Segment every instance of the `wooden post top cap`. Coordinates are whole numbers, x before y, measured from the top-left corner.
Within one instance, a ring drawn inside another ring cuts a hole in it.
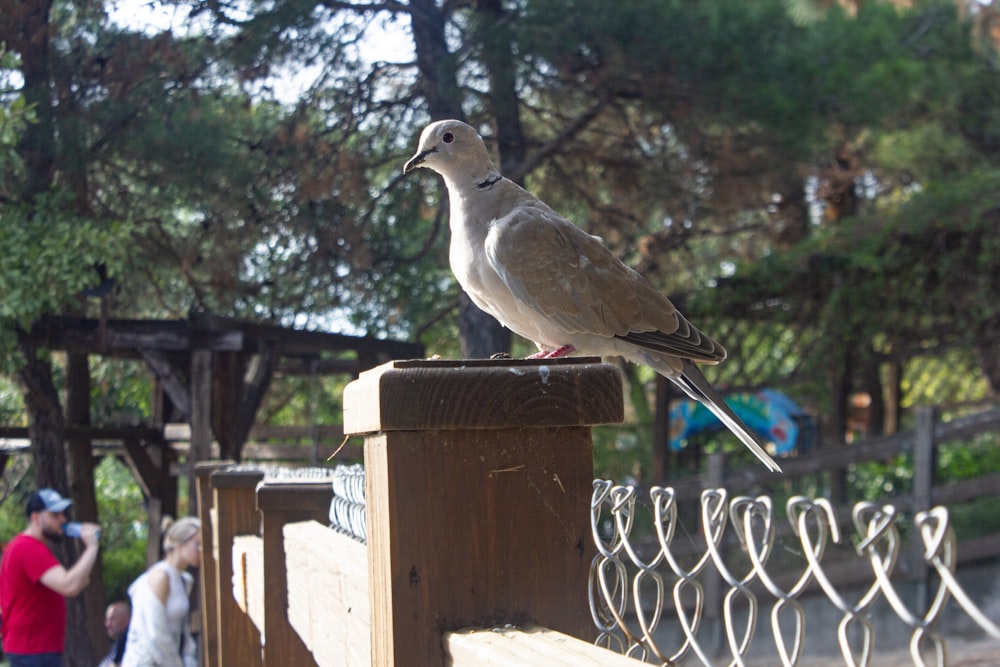
[[[344,432],[353,435],[386,431],[444,429],[531,428],[536,427],[581,426],[621,422],[624,418],[621,375],[617,368],[590,357],[528,360],[425,360],[393,361],[364,372],[344,390]]]

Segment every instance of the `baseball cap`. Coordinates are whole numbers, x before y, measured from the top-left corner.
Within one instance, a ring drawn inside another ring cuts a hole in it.
[[[29,499],[26,508],[26,514],[29,515],[38,511],[47,511],[56,513],[65,511],[72,503],[72,501],[62,496],[56,491],[50,488],[43,488],[34,493]]]

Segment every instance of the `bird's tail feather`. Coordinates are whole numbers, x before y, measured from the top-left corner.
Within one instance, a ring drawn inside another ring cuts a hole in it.
[[[694,363],[684,359],[682,372],[679,377],[675,375],[667,376],[691,397],[704,405],[732,432],[736,435],[745,446],[771,471],[780,473],[781,469],[771,456],[765,451],[763,441],[751,431],[735,413],[708,381]]]

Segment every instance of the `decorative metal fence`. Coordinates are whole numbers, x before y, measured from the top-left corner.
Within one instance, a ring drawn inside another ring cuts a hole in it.
[[[703,664],[744,664],[762,612],[769,610],[775,650],[783,666],[799,665],[805,642],[806,615],[801,602],[805,590],[818,587],[841,615],[836,634],[844,662],[849,666],[871,665],[875,634],[869,611],[882,598],[910,631],[909,651],[915,665],[925,665],[927,655],[940,667],[946,664],[946,643],[938,628],[950,598],[987,634],[1000,641],[1000,629],[973,602],[956,580],[957,545],[947,509],[940,507],[916,515],[911,525],[900,521],[894,505],[863,502],[854,505],[851,517],[855,531],[854,565],[870,574],[866,588],[853,602],[833,584],[823,562],[829,545],[845,543],[834,509],[827,500],[794,496],[785,503],[791,533],[780,557],[775,557],[779,521],[771,497],[730,496],[724,488],[703,491],[698,509],[698,537],[694,540],[681,528],[680,509],[672,488],[652,487],[649,498],[651,516],[641,516],[636,488],[596,479],[591,508],[593,534],[598,551],[590,573],[590,601],[593,618],[600,631],[598,644],[632,657],[668,665],[692,655]],[[932,596],[928,589],[922,611],[912,611],[894,580],[905,552],[901,529],[912,534],[914,561],[923,565],[937,583]],[[714,577],[729,588],[721,598],[726,658],[714,655],[702,630],[707,610],[705,581]],[[668,614],[675,616],[683,637],[678,647],[663,647],[657,631]],[[792,621],[792,633],[782,631],[782,618]],[[739,548],[727,551],[723,546],[734,537]],[[636,530],[636,525],[652,523],[651,531]],[[796,550],[798,565],[784,556]],[[680,563],[686,558],[695,562],[687,568]]]

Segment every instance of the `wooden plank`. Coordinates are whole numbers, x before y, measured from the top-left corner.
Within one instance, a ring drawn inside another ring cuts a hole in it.
[[[243,446],[242,456],[243,460],[258,461],[283,461],[304,463],[327,460],[327,457],[337,452],[336,458],[332,460],[333,465],[344,461],[360,461],[363,455],[361,443],[349,443],[339,450],[343,437],[340,440],[323,445],[318,448],[310,444],[290,445],[275,445],[252,442],[248,442]]]
[[[590,425],[622,419],[621,377],[616,368],[586,360],[558,364],[490,362],[413,362],[388,364],[367,373],[345,390],[345,432],[376,427],[384,432],[367,435],[365,446],[367,524],[372,620],[372,665],[438,666],[444,661],[441,631],[475,625],[535,622],[584,639],[595,633],[585,596],[576,594],[587,578],[593,553],[589,510],[593,479]]]
[[[325,375],[347,375],[355,377],[363,370],[367,370],[371,365],[363,366],[361,359],[322,359],[297,357],[283,359],[277,366],[275,370],[276,375],[284,376]],[[418,358],[424,356],[422,353],[404,355],[404,357],[414,357]]]
[[[161,469],[153,460],[146,448],[139,441],[127,438],[122,442],[129,466],[144,495],[148,498],[159,497],[161,484]]]
[[[958,549],[958,563],[961,565],[982,560],[995,558],[1000,555],[1000,534],[993,535],[969,540],[960,543]]]
[[[950,506],[955,504],[992,496],[1000,495],[1000,472],[972,478],[933,487],[933,504]]]
[[[443,640],[447,667],[634,667],[640,663],[635,660],[565,634],[542,627],[530,625],[523,628],[468,629],[444,633]]]
[[[866,439],[850,446],[819,449],[806,456],[780,460],[783,473],[780,479],[792,479],[839,468],[851,464],[889,459],[901,453],[912,451],[914,442],[914,432],[904,432],[891,435]],[[1000,409],[989,409],[934,425],[934,441],[938,443],[961,438],[1000,427]],[[731,472],[724,482],[729,491],[736,493],[775,482],[775,475],[758,466]],[[697,498],[707,483],[703,475],[677,481],[673,486],[679,498]]]
[[[188,380],[184,372],[176,367],[164,353],[158,350],[146,349],[139,349],[139,353],[153,371],[155,376],[174,405],[185,417],[190,419],[191,411],[191,397],[188,386]]]
[[[249,439],[254,441],[275,440],[297,440],[318,438],[324,440],[339,441],[343,439],[344,433],[343,426],[339,424],[291,425],[283,426],[277,425],[257,424],[250,430]]]
[[[210,477],[214,500],[214,550],[217,560],[216,596],[218,603],[218,614],[216,632],[218,636],[218,666],[223,667],[234,665],[249,667],[260,666],[262,662],[260,633],[249,618],[237,606],[231,591],[233,577],[232,546],[237,535],[259,535],[260,519],[255,506],[254,495],[256,485],[263,479],[264,472],[235,468],[213,472]]]
[[[286,665],[306,666],[316,664],[311,652],[289,623],[288,578],[283,530],[286,524],[310,520],[326,522],[332,497],[331,481],[326,481],[268,482],[258,486],[256,498],[261,517],[264,552],[264,566],[267,573],[267,585],[264,590],[264,634],[266,638],[263,655],[264,667],[282,667]]]
[[[271,383],[279,357],[274,343],[263,344],[263,349],[251,357],[247,364],[247,372],[239,407],[239,430],[237,439],[242,447],[255,421],[259,407]]]
[[[368,667],[372,664],[368,575],[368,552],[364,545],[315,521],[286,524],[283,529],[288,581],[288,621],[312,653],[316,664],[322,667]]]
[[[356,434],[411,429],[505,428],[573,426],[581,424],[620,423],[624,418],[621,377],[618,370],[593,358],[544,360],[456,360],[392,362],[363,373],[344,392],[344,433]]]
[[[87,439],[93,441],[114,441],[129,438],[148,441],[161,439],[161,433],[159,429],[143,426],[88,426],[66,425],[65,430],[65,438],[70,439]],[[29,439],[28,427],[16,426],[0,426],[0,439]]]
[[[265,608],[265,593],[266,587],[274,584],[270,582],[265,583],[264,548],[263,539],[255,535],[239,535],[234,538],[232,550],[232,560],[234,573],[232,582],[233,586],[232,595],[238,606],[252,621],[260,634],[261,641],[266,644],[266,637],[264,616]]]
[[[49,349],[100,354],[129,358],[139,358],[138,350],[185,351],[201,348],[223,351],[256,352],[262,342],[274,343],[280,347],[282,355],[293,357],[354,350],[361,359],[410,359],[424,357],[424,346],[416,343],[344,335],[317,331],[298,330],[207,315],[194,314],[187,320],[142,320],[107,318],[101,320],[78,317],[47,316],[37,321],[29,334],[33,341]]]
[[[378,339],[369,336],[359,337],[327,332],[285,328],[262,323],[233,320],[210,314],[198,313],[191,317],[192,327],[205,332],[221,332],[236,328],[249,338],[278,343],[281,347],[284,354],[291,356],[301,356],[319,352],[356,351],[360,354],[368,353],[402,359],[419,358],[424,356],[423,346],[417,343]]]
[[[249,425],[240,422],[242,416],[240,408],[244,391],[244,379],[247,354],[231,352],[212,352],[211,414],[210,418],[211,430],[220,448],[221,457],[241,460],[240,447],[243,443],[245,431],[249,429]]]
[[[209,459],[211,445],[213,440],[211,427],[212,411],[212,351],[200,349],[192,351],[190,376],[191,380],[191,447],[189,456],[190,462],[195,464]]]

